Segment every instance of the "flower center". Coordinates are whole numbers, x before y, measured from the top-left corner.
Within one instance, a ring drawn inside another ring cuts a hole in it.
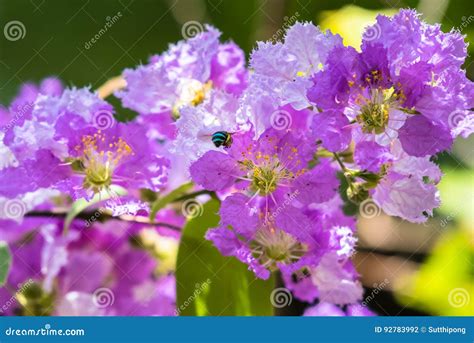
[[[360,106],[360,112],[356,117],[357,122],[361,125],[364,133],[372,133],[379,134],[384,133],[389,121],[389,114],[390,110],[395,104],[397,98],[393,88],[388,89],[376,88],[371,90],[370,98],[360,97],[356,101]]]
[[[294,174],[281,165],[277,158],[272,158],[267,155],[257,155],[257,158],[261,160],[257,164],[252,161],[247,159],[242,162],[242,164],[247,171],[247,175],[251,182],[251,190],[260,194],[261,195],[267,195],[275,191],[280,181],[291,177]]]
[[[271,222],[267,225],[258,230],[253,241],[250,244],[254,257],[258,258],[260,262],[264,267],[274,271],[278,269],[277,263],[289,264],[298,260],[306,251],[306,247],[295,239],[295,238],[281,230],[275,228]]]
[[[179,97],[172,109],[172,114],[174,119],[177,119],[181,116],[179,111],[182,106],[192,106],[194,107],[200,105],[206,98],[212,88],[212,81],[208,81],[205,83],[201,83],[200,81],[192,79],[184,81],[179,87]]]
[[[112,182],[113,172],[120,163],[123,158],[134,154],[129,145],[121,138],[115,139],[115,136],[110,143],[106,144],[105,135],[99,131],[95,134],[82,137],[81,144],[76,147],[76,151],[82,156],[72,162],[72,166],[73,170],[81,172],[85,174],[83,185],[84,189],[92,189],[94,193],[98,193],[110,186]]]

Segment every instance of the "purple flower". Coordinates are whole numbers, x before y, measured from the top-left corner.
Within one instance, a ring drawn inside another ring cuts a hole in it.
[[[146,137],[146,128],[134,123],[116,123],[113,114],[113,110],[111,106],[86,89],[65,91],[60,97],[41,97],[36,101],[31,120],[26,120],[21,128],[16,126],[11,137],[6,137],[4,141],[19,160],[18,166],[7,167],[1,170],[2,177],[6,177],[10,174],[15,175],[11,184],[1,187],[0,194],[9,198],[42,188],[55,189],[66,193],[75,199],[84,197],[89,198],[95,194],[103,192],[111,192],[112,185],[118,185],[130,189],[146,188],[157,191],[166,183],[167,160],[156,153]]]
[[[180,117],[175,123],[177,134],[176,138],[172,143],[170,151],[175,157],[180,159],[181,164],[187,172],[191,163],[195,161],[205,153],[211,150],[219,151],[219,148],[215,147],[212,141],[212,136],[215,132],[222,131],[233,133],[240,132],[248,127],[246,118],[238,114],[239,108],[239,103],[237,98],[229,94],[216,90],[205,100],[201,106],[191,107],[191,106],[182,108]]]
[[[4,108],[0,105],[0,124],[3,128],[2,131],[6,132],[14,128],[14,127],[23,125],[24,121],[30,119],[36,99],[41,95],[57,96],[61,94],[63,88],[61,83],[58,79],[50,77],[42,80],[39,86],[31,83],[26,83],[21,86],[19,93],[13,100],[8,108]]]
[[[357,279],[358,275],[355,270],[350,261],[340,258],[336,252],[330,252],[323,256],[319,264],[311,273],[312,280],[319,292],[319,299],[322,301],[329,302],[335,304],[350,304],[358,302],[362,299],[363,290],[361,284]]]
[[[115,93],[122,100],[123,106],[134,110],[141,114],[138,119],[152,125],[161,134],[173,139],[175,133],[172,124],[173,119],[179,118],[181,109],[190,106],[197,106],[207,99],[214,89],[230,93],[237,96],[245,89],[247,82],[247,71],[245,67],[245,57],[243,51],[232,42],[223,44],[219,43],[220,32],[207,24],[206,31],[186,41],[181,41],[172,46],[165,52],[152,58],[149,64],[132,69],[126,69],[123,74],[127,84],[126,89]]]
[[[319,28],[310,23],[295,23],[286,33],[284,43],[259,42],[257,48],[252,54],[250,63],[255,72],[252,76],[250,82],[257,84],[268,92],[279,105],[291,104],[294,109],[301,110],[311,106],[306,95],[307,90],[311,85],[309,78],[316,72],[323,68],[329,52],[336,46],[342,46],[342,38],[329,32],[321,32]]]
[[[436,189],[436,185],[440,180],[442,174],[438,166],[431,162],[428,157],[416,157],[407,155],[400,147],[394,147],[392,152],[394,157],[393,161],[388,164],[386,174],[375,188],[372,195],[374,201],[380,207],[389,215],[398,216],[409,221],[418,223],[427,221],[428,216],[432,215],[433,209],[440,205],[439,191]]]
[[[390,153],[388,148],[380,145],[375,142],[371,141],[363,141],[356,145],[354,153],[354,159],[357,164],[361,169],[374,173],[379,173],[381,168],[383,164],[388,162],[394,159]]]
[[[220,226],[207,232],[206,238],[212,241],[224,256],[233,256],[249,266],[249,270],[253,271],[258,278],[267,279],[271,272],[279,269],[284,270],[288,268],[292,270],[298,270],[304,267],[306,263],[317,263],[309,247],[318,243],[313,236],[317,235],[316,223],[295,210],[292,214],[298,216],[291,223],[292,230],[287,230],[290,226],[275,220],[265,219],[265,205],[262,204],[261,208],[251,207],[246,204],[247,198],[241,194],[235,194],[225,199],[220,210],[221,219]]]
[[[193,180],[200,185],[209,190],[222,191],[231,189],[243,191],[248,203],[261,200],[265,202],[267,213],[271,207],[278,207],[278,203],[290,200],[298,206],[324,202],[332,198],[336,192],[339,184],[334,170],[326,160],[309,170],[308,163],[311,158],[311,147],[302,137],[297,138],[291,131],[286,133],[273,129],[268,129],[255,141],[250,133],[235,135],[232,147],[226,151],[210,151],[206,153],[191,166],[190,170]],[[291,227],[293,222],[301,216],[301,212],[290,206],[278,212],[274,219],[283,227]],[[298,235],[304,234],[298,231]]]
[[[332,151],[341,151],[341,145],[330,132],[334,131],[345,132],[348,124],[341,121],[337,125],[334,118],[331,123],[324,115],[329,115],[338,119],[343,113],[352,124],[352,135],[356,144],[362,141],[373,141],[382,146],[387,146],[399,139],[406,153],[418,157],[429,156],[450,148],[453,142],[451,131],[456,127],[451,121],[450,114],[454,111],[464,111],[472,107],[473,83],[467,79],[461,66],[466,56],[466,47],[461,35],[455,32],[442,33],[438,27],[422,23],[414,11],[403,10],[391,19],[380,15],[375,25],[366,29],[360,54],[351,48],[336,48],[329,52],[326,69],[316,74],[313,79],[314,84],[308,93],[310,98],[324,112],[314,118],[315,136],[323,141],[323,146]],[[320,127],[327,128],[329,132],[320,133]]]
[[[84,224],[78,221],[74,222],[69,235],[61,235],[62,221],[38,224],[38,219],[28,219],[14,231],[22,230],[23,234],[8,242],[13,254],[13,264],[7,282],[8,288],[18,290],[17,297],[10,301],[10,295],[0,290],[0,299],[8,299],[10,305],[5,314],[20,313],[32,315],[158,315],[174,315],[175,305],[174,276],[157,273],[157,261],[148,251],[131,246],[131,236],[136,241],[142,239],[143,230],[132,225],[113,221],[85,229]],[[177,239],[156,235],[158,241],[164,238],[175,240]],[[14,229],[11,227],[0,230],[3,238],[3,231]],[[29,297],[42,295],[42,299]]]

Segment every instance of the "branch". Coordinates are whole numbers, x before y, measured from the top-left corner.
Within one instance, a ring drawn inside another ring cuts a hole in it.
[[[184,201],[189,199],[192,198],[196,197],[200,195],[206,194],[212,196],[210,197],[215,197],[215,192],[206,190],[203,190],[199,191],[184,195],[172,201],[172,203]]]
[[[101,99],[105,99],[116,91],[122,89],[126,87],[126,83],[125,79],[121,76],[117,76],[117,77],[112,78],[107,81],[101,86],[97,89],[98,94]]]
[[[181,232],[181,227],[166,223],[162,222],[150,222],[148,218],[149,217],[127,215],[123,215],[115,217],[108,213],[100,212],[99,210],[92,212],[82,212],[77,215],[74,219],[81,219],[87,221],[93,221],[93,218],[101,222],[112,219],[124,221],[134,223],[147,224],[145,225],[164,227],[177,231]],[[67,215],[68,212],[60,212],[38,211],[33,211],[27,213],[24,217],[42,217],[57,218],[64,219]],[[99,217],[95,214],[101,213]]]

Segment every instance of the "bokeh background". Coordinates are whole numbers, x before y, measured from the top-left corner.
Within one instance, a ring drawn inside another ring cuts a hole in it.
[[[284,26],[295,21],[311,21],[342,35],[346,44],[358,47],[363,28],[374,22],[377,13],[392,14],[399,8],[417,8],[429,23],[441,23],[443,31],[460,30],[470,42],[474,35],[474,0],[372,0],[358,1],[330,0],[55,0],[0,0],[0,29],[13,20],[19,21],[25,26],[24,38],[14,41],[7,40],[0,33],[0,103],[7,105],[22,83],[54,75],[61,78],[67,86],[89,86],[95,89],[109,79],[120,74],[123,69],[145,63],[151,55],[165,50],[169,43],[182,39],[182,26],[189,21],[213,24],[223,32],[223,40],[234,40],[249,55],[257,40],[282,39]],[[471,140],[457,141],[452,152],[441,154],[438,158],[445,176],[440,186],[442,205],[429,222],[423,225],[414,225],[376,213],[373,218],[360,220],[358,250],[354,258],[366,290],[364,302],[379,315],[474,315],[474,142],[471,136]],[[465,67],[470,78],[474,79],[474,45],[471,44]],[[284,314],[301,314],[303,304],[294,303]],[[113,24],[91,45],[91,40],[111,20]],[[121,118],[132,118],[134,113],[120,108]]]

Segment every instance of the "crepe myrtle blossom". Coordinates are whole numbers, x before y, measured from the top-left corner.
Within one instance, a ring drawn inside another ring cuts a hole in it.
[[[312,158],[311,144],[302,135],[298,136],[291,131],[285,132],[274,129],[267,129],[258,139],[254,140],[252,131],[234,135],[233,142],[230,148],[217,151],[213,150],[206,153],[190,166],[191,177],[194,181],[206,189],[214,191],[222,191],[231,189],[244,191],[249,203],[253,200],[263,198],[266,204],[278,204],[279,200],[284,200],[285,196],[298,190],[298,203],[305,204],[323,202],[329,200],[337,192],[338,182],[335,171],[327,160],[310,169],[309,162]]]
[[[211,93],[209,97],[199,106],[194,107],[190,106],[182,108],[180,117],[176,122],[176,127],[177,135],[170,149],[170,153],[178,158],[182,159],[182,165],[187,172],[191,163],[194,162],[205,153],[212,150],[220,151],[221,150],[212,143],[212,135],[216,132],[221,131],[225,131],[231,134],[239,133],[248,130],[249,126],[248,119],[239,113],[239,100],[231,94],[216,90]]]
[[[342,199],[337,195],[325,203],[311,205],[306,211],[307,215],[315,221],[317,234],[313,236],[318,243],[312,245],[311,259],[303,259],[291,266],[281,269],[283,279],[286,287],[291,290],[294,296],[300,300],[310,303],[317,299],[335,304],[353,304],[361,300],[363,291],[361,284],[358,280],[359,277],[350,259],[354,252],[357,241],[355,234],[355,219],[344,215],[342,208]]]
[[[232,42],[219,44],[220,31],[206,24],[206,31],[200,33],[194,37],[171,45],[167,51],[151,58],[149,64],[140,66],[135,69],[126,69],[123,74],[127,84],[125,89],[115,94],[122,100],[123,106],[134,110],[140,114],[138,120],[143,121],[153,126],[156,131],[155,136],[160,134],[170,137],[174,137],[173,119],[179,119],[181,108],[188,106],[197,106],[210,96],[211,91],[215,89],[238,96],[246,86],[247,80],[247,71],[245,65],[245,56],[242,50]]]
[[[398,216],[409,221],[419,223],[424,222],[433,214],[433,209],[439,207],[441,200],[436,186],[442,178],[442,173],[438,166],[431,161],[429,157],[417,157],[411,156],[405,153],[399,144],[392,147],[391,152],[393,156],[393,160],[382,167],[385,174],[379,183],[373,190],[372,196],[374,201],[389,215]]]
[[[0,171],[1,176],[12,181],[0,185],[0,195],[11,198],[41,188],[55,189],[70,195],[73,199],[84,198],[88,199],[101,192],[111,192],[111,185],[117,185],[130,189],[148,188],[155,191],[164,185],[166,178],[167,159],[155,153],[146,136],[146,128],[135,123],[119,123],[114,120],[112,106],[87,89],[67,89],[59,96],[41,96],[36,100],[31,119],[24,122],[22,126],[16,127],[5,136],[4,142],[19,160],[18,166],[5,168]],[[102,122],[98,122],[98,114],[107,116],[110,124],[102,128]]]
[[[8,301],[11,305],[1,314],[40,315],[88,315],[92,316],[115,315],[174,315],[175,303],[175,283],[173,275],[159,273],[159,263],[145,247],[139,248],[131,243],[137,242],[143,229],[135,225],[111,221],[105,224],[97,224],[85,230],[83,221],[74,221],[67,237],[62,234],[62,220],[29,219],[20,225],[0,228],[0,234],[15,231],[16,235],[10,235],[8,242],[13,254],[13,261],[7,282],[7,287],[0,288],[0,299],[4,305]],[[13,296],[8,290],[19,290]],[[176,236],[168,238],[177,240]]]
[[[249,270],[253,271],[258,278],[268,279],[271,272],[295,263],[303,258],[310,258],[308,246],[317,243],[312,236],[314,232],[314,223],[298,209],[290,207],[285,211],[287,215],[295,215],[287,218],[287,224],[283,220],[283,225],[275,220],[265,220],[267,214],[265,204],[255,207],[250,207],[246,196],[239,192],[226,198],[222,204],[220,211],[221,220],[218,228],[210,229],[206,234],[206,239],[211,240],[224,256],[233,256],[249,266]],[[289,231],[289,221],[293,222]]]
[[[418,223],[425,222],[432,214],[434,209],[440,206],[440,199],[439,192],[436,187],[442,176],[442,172],[429,156],[423,157],[411,156],[404,151],[400,142],[395,142],[389,147],[381,146],[374,142],[362,142],[356,146],[354,153],[354,164],[350,164],[344,173],[349,181],[348,195],[351,200],[361,202],[371,196],[375,203],[389,215],[398,216],[408,221]]]
[[[316,103],[321,112],[314,117],[313,127],[316,138],[322,140],[324,147],[332,151],[342,151],[348,147],[351,135],[356,144],[360,141],[371,140],[382,146],[387,146],[395,140],[400,141],[406,154],[419,157],[429,156],[450,148],[453,142],[453,128],[450,117],[454,110],[465,111],[472,107],[473,83],[466,78],[465,71],[460,68],[466,57],[466,43],[458,32],[442,33],[438,25],[429,25],[420,21],[418,14],[411,10],[403,10],[392,18],[379,15],[375,26],[368,27],[364,35],[360,53],[350,47],[336,47],[329,54],[325,69],[314,76],[312,88],[308,92],[310,99]],[[375,38],[369,35],[371,31],[381,32]],[[334,136],[334,132],[341,132],[341,137]]]
[[[249,207],[243,194],[237,193],[226,198],[222,204],[220,211],[221,220],[218,228],[211,229],[206,233],[206,238],[212,241],[224,256],[234,256],[242,262],[247,264],[257,277],[267,279],[272,271],[281,270],[283,275],[287,276],[290,284],[294,273],[297,277],[310,268],[320,276],[323,272],[319,265],[325,258],[327,251],[334,251],[337,261],[332,267],[338,266],[339,260],[347,260],[352,254],[355,242],[352,229],[348,227],[324,227],[320,216],[308,209],[303,210],[295,208],[289,205],[284,214],[279,214],[270,219],[266,219],[266,206],[263,202],[255,207]],[[325,286],[331,287],[334,294],[334,284],[329,285],[326,278],[319,282],[317,278],[312,287],[318,284],[323,294]],[[334,297],[340,300],[345,295],[335,294]],[[270,211],[276,211],[278,207],[270,206]],[[278,216],[285,216],[280,221]],[[352,301],[351,297],[348,302]]]
[[[257,48],[252,52],[250,66],[254,72],[249,80],[251,85],[255,84],[274,98],[274,102],[284,105],[289,104],[296,110],[303,110],[311,105],[306,96],[307,90],[311,85],[311,76],[323,69],[329,52],[336,46],[342,46],[342,39],[339,35],[335,35],[328,31],[323,32],[311,23],[303,23],[297,22],[287,31],[283,42],[271,43],[273,42],[258,42]]]
[[[208,231],[206,238],[212,241],[224,255],[232,255],[248,265],[250,270],[254,271],[257,276],[264,279],[268,278],[271,272],[279,269],[286,275],[301,273],[304,268],[316,267],[326,251],[334,248],[340,252],[342,258],[347,258],[351,253],[354,242],[351,229],[330,225],[338,221],[337,215],[342,216],[341,223],[351,223],[341,214],[328,216],[329,211],[308,208],[303,205],[328,202],[336,196],[337,180],[330,164],[326,161],[294,179],[290,178],[285,185],[269,184],[259,177],[266,174],[271,181],[275,177],[268,174],[268,170],[263,172],[256,171],[257,179],[253,182],[243,179],[250,187],[245,190],[244,185],[234,187],[243,191],[234,193],[223,200],[220,212],[221,218],[220,227]],[[270,137],[271,130],[260,139],[264,142]],[[267,167],[270,160],[263,155],[261,158]],[[258,192],[259,184],[263,196],[252,195],[253,192]],[[193,176],[193,170],[199,163],[199,159],[190,170]],[[270,146],[278,146],[278,140]],[[220,169],[219,174],[222,178],[223,173]],[[250,196],[244,193],[250,191]]]
[[[42,80],[39,86],[32,83],[26,83],[22,85],[18,93],[12,101],[9,106],[5,107],[0,104],[0,156],[2,157],[0,160],[0,169],[3,169],[4,167],[17,165],[18,162],[13,153],[3,142],[5,134],[14,129],[14,127],[23,125],[24,121],[30,119],[36,98],[41,94],[46,95],[59,95],[62,91],[62,84],[58,79],[51,77]]]
[[[0,125],[2,128],[2,132],[4,133],[10,130],[15,126],[20,126],[27,120],[31,118],[31,114],[33,110],[35,101],[40,94],[54,96],[60,95],[63,89],[61,81],[53,77],[43,79],[38,86],[32,83],[26,83],[22,85],[18,93],[7,108],[0,105]]]
[[[251,74],[249,78],[249,84],[242,96],[241,107],[241,112],[251,119],[256,135],[259,135],[268,128],[273,127],[284,130],[289,129],[307,131],[309,127],[309,123],[313,114],[310,109],[315,105],[310,102],[307,96],[307,91],[312,85],[312,76],[324,68],[328,54],[334,47],[342,46],[342,38],[329,32],[323,32],[317,27],[310,23],[297,23],[287,30],[284,42],[273,43],[269,42],[259,42],[256,48],[252,53],[250,61]]]
[[[310,146],[302,137],[295,137],[292,132],[283,132],[273,129],[268,129],[256,140],[252,139],[254,133],[248,132],[236,136],[231,147],[225,151],[209,151],[191,165],[190,172],[194,181],[207,189],[217,191],[228,191],[230,195],[223,200],[221,207],[221,223],[219,228],[209,231],[207,238],[213,241],[224,254],[232,255],[249,264],[250,268],[261,278],[268,278],[270,270],[276,270],[278,263],[291,264],[306,250],[300,244],[314,244],[313,230],[315,225],[302,209],[305,205],[328,201],[336,194],[338,185],[336,174],[329,161],[324,161],[312,168],[307,167],[311,157]],[[254,253],[261,256],[252,259]],[[243,243],[238,237],[244,237]]]

